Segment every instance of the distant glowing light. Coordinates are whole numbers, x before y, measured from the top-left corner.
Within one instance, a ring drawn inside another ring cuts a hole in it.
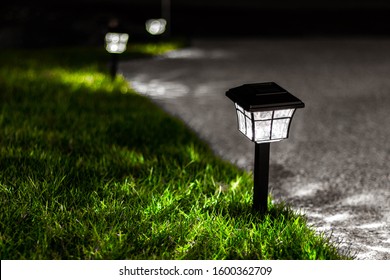
[[[146,29],[150,34],[155,35],[159,35],[164,33],[166,29],[166,27],[167,21],[164,19],[151,19],[146,21]]]
[[[107,33],[105,37],[106,45],[106,50],[110,53],[123,53],[126,49],[127,43],[129,36],[127,33]]]

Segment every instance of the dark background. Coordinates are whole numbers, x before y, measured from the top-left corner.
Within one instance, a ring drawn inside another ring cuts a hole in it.
[[[316,1],[302,0],[266,0],[171,0],[171,16],[170,35],[177,37],[200,37],[243,36],[247,37],[272,36],[390,36],[390,1],[378,0],[320,0]],[[0,10],[0,47],[33,47],[75,45],[93,45],[100,44],[104,34],[107,30],[107,23],[110,17],[118,17],[123,27],[131,36],[131,40],[146,40],[150,38],[145,29],[145,20],[162,17],[161,0],[82,0],[54,1],[36,0],[26,1],[14,0],[7,3],[2,4]]]

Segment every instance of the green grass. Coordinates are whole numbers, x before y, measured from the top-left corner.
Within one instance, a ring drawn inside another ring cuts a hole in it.
[[[337,246],[308,226],[305,217],[297,214],[286,205],[269,203],[269,214],[262,217],[251,210],[252,189],[253,183],[251,175],[216,157],[202,141],[180,121],[166,114],[146,98],[134,93],[121,76],[112,83],[106,67],[108,55],[100,50],[74,49],[50,49],[52,50],[2,51],[0,59],[0,259],[342,259],[351,257],[338,253]],[[124,55],[129,59],[136,56],[160,53],[176,46],[161,44],[157,46],[138,46]]]

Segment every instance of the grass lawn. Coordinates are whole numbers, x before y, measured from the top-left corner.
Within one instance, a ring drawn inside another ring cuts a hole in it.
[[[343,259],[352,257],[338,253],[337,245],[308,227],[304,216],[297,214],[285,205],[269,203],[269,212],[264,218],[251,210],[253,181],[251,175],[220,159],[191,131],[180,121],[166,114],[146,98],[135,93],[121,76],[112,83],[106,63],[110,57],[103,50],[85,49],[52,49],[48,50],[12,50],[0,52],[0,259]],[[176,46],[160,43],[156,45],[139,45],[129,49],[122,59],[143,55],[160,53]]]

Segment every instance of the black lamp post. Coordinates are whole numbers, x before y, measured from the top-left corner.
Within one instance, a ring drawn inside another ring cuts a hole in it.
[[[230,89],[226,92],[226,96],[230,98],[235,104],[239,131],[255,143],[254,178],[253,209],[260,211],[263,215],[267,210],[268,189],[269,167],[270,142],[276,142],[288,138],[290,123],[296,109],[305,107],[303,102],[281,87],[273,82],[263,83],[245,84],[241,86]]]
[[[165,33],[167,37],[169,37],[171,32],[171,0],[161,0],[161,10],[162,18],[166,20],[165,24],[166,26],[166,31]],[[164,28],[165,30],[165,25]]]
[[[124,52],[126,49],[129,36],[127,33],[118,33],[110,32],[105,35],[105,47],[107,51],[111,54],[111,61],[110,72],[111,76],[113,79],[116,77],[118,61],[118,55]]]

